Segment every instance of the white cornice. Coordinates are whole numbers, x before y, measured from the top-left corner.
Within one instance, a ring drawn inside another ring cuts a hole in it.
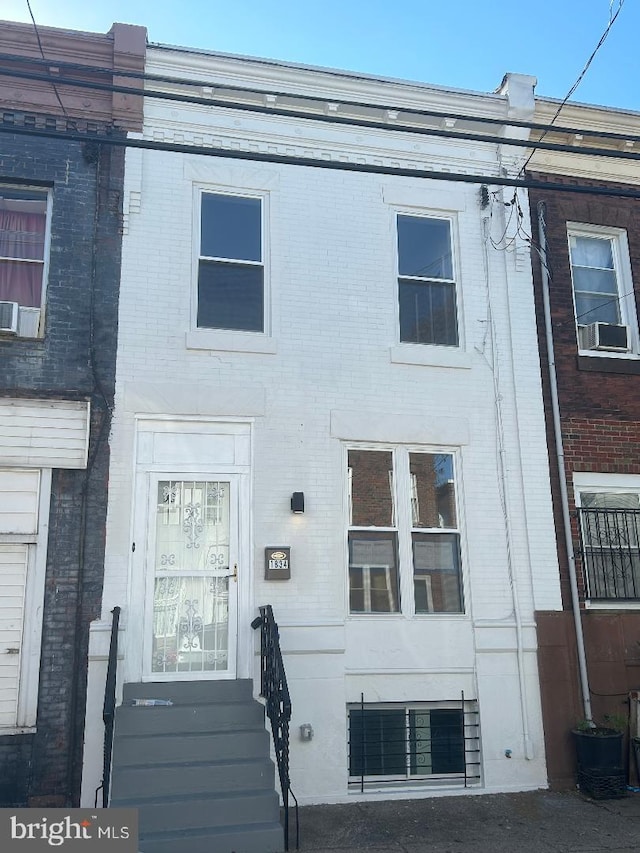
[[[406,81],[379,78],[328,69],[320,69],[252,58],[155,47],[149,46],[147,53],[146,73],[186,79],[210,80],[212,84],[247,87],[262,92],[277,90],[318,99],[323,104],[341,100],[392,106],[405,110],[431,109],[508,120],[508,101],[504,95],[467,92]]]

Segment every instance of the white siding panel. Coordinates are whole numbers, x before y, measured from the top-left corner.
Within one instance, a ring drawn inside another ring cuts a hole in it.
[[[0,400],[0,465],[22,465],[30,467],[82,468],[86,466],[89,420],[89,404],[85,402],[49,401]]]
[[[40,470],[4,470],[0,468],[0,534],[15,533],[36,534],[38,526],[38,509],[40,474]]]
[[[0,544],[0,726],[14,726],[16,722],[17,712],[24,613],[24,600],[27,570],[28,545],[18,545]]]

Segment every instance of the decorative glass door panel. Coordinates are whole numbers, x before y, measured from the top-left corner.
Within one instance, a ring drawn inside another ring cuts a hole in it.
[[[206,480],[158,480],[154,517],[152,521],[152,558],[154,563],[151,674],[233,675],[235,671],[235,624],[237,577],[233,529],[232,485],[230,481]]]

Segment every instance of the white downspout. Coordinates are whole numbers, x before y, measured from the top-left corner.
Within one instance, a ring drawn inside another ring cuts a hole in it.
[[[549,276],[548,272],[545,212],[544,202],[539,202],[537,206],[543,301],[545,330],[555,442],[558,467],[564,534],[567,553],[572,605],[575,627],[581,691],[585,718],[591,722],[592,714],[583,629],[581,616],[574,551],[572,538],[560,416],[549,294]]]

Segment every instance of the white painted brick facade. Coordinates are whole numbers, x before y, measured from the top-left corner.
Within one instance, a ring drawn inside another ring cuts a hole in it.
[[[138,539],[135,516],[136,415],[204,419],[203,423],[250,421],[252,430],[250,557],[240,569],[248,604],[239,628],[239,643],[254,649],[249,623],[259,604],[272,603],[280,627],[293,702],[291,777],[300,802],[345,801],[347,790],[346,703],[358,701],[440,701],[464,694],[479,701],[484,792],[535,788],[546,785],[536,654],[534,609],[561,609],[550,500],[530,264],[520,237],[504,252],[485,247],[478,185],[154,151],[129,151],[120,312],[116,410],[111,440],[111,471],[103,619],[115,604],[123,606],[123,650],[128,658],[132,624],[142,618],[142,602],[135,599],[135,581],[144,570],[144,541]],[[348,616],[344,448],[359,441],[458,451],[466,614],[459,616]],[[387,165],[486,174],[491,190],[491,176],[501,173],[495,145],[329,125],[148,99],[143,137]],[[265,194],[269,335],[193,332],[195,187]],[[395,210],[444,213],[452,215],[461,323],[459,349],[398,345]],[[148,71],[298,92],[326,101],[341,98],[507,117],[506,97],[474,95],[186,52],[149,49]],[[292,546],[292,579],[284,582],[263,581],[264,547],[270,545]],[[500,499],[495,393],[500,403],[513,580],[509,575],[505,517]],[[505,229],[502,205],[491,206],[491,234],[497,240]],[[306,514],[292,516],[288,502],[293,491],[305,492]],[[488,322],[490,295],[499,376],[495,385]],[[384,797],[450,792],[416,787],[385,790]],[[98,749],[88,737],[85,789],[95,777],[91,762]],[[299,724],[311,722],[316,734],[310,743],[296,739]],[[273,351],[253,351],[239,340],[254,337]],[[90,678],[89,710],[97,705],[98,678]],[[94,661],[103,649],[99,624],[94,632]],[[125,659],[125,678],[140,677]]]

